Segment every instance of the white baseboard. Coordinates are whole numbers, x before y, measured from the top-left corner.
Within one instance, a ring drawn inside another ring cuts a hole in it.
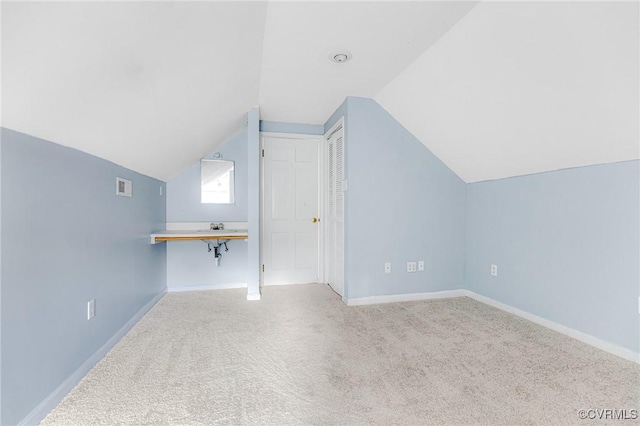
[[[394,295],[387,295],[348,299],[347,306],[359,306],[385,303],[462,297],[466,296],[480,302],[520,317],[630,361],[640,364],[640,354],[628,349],[605,341],[587,334],[526,312],[490,298],[480,295],[469,290],[458,289],[454,290]],[[27,425],[38,424],[84,377],[166,293],[161,293],[144,306],[114,335],[22,420],[18,425]],[[241,288],[246,287],[246,283],[239,283],[232,287],[209,286],[173,288],[167,291],[172,292],[227,288]],[[247,293],[247,300],[260,300],[260,293]]]
[[[231,289],[246,288],[248,283],[221,283],[223,284],[218,284],[198,286],[191,286],[171,287],[167,289],[168,293],[194,291],[211,290]]]
[[[419,293],[392,295],[372,296],[360,298],[354,298],[346,300],[347,306],[359,306],[386,303],[425,300],[460,297],[468,297],[480,302],[512,314],[575,339],[627,360],[640,364],[640,354],[631,350],[568,327],[532,314],[495,300],[464,289]]]
[[[462,290],[466,296],[475,300],[515,315],[552,330],[560,333],[595,347],[627,360],[640,364],[640,354],[631,350],[609,342],[600,339],[590,335],[560,324],[529,313],[513,307],[485,296],[480,295],[469,290]]]
[[[373,296],[358,298],[353,298],[347,299],[346,304],[349,306],[358,306],[397,302],[425,300],[461,297],[467,296],[466,295],[464,290],[447,290],[445,291],[418,293]]]
[[[247,301],[257,301],[261,300],[261,293],[259,292],[257,293],[248,293],[247,296]]]
[[[162,292],[145,305],[126,323],[100,348],[92,355],[64,381],[36,407],[18,424],[20,425],[38,425],[62,400],[90,371],[133,327],[166,293]]]

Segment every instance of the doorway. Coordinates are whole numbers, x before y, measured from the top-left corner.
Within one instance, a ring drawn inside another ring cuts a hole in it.
[[[323,281],[324,229],[321,217],[324,175],[322,166],[324,149],[321,136],[269,134],[261,134],[262,144],[262,181],[261,202],[262,236],[261,240],[262,264],[262,285],[276,285],[314,283]]]

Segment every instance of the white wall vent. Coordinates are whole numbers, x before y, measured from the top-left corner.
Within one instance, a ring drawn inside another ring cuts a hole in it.
[[[128,197],[132,197],[132,182],[129,180],[118,177],[116,179],[116,195]]]

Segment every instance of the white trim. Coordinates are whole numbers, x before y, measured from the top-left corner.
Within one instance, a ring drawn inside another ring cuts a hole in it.
[[[585,333],[532,314],[513,307],[485,296],[480,295],[469,290],[463,290],[466,296],[480,302],[512,314],[582,342],[595,347],[627,360],[640,364],[640,354],[623,347],[600,339]]]
[[[327,200],[326,194],[327,168],[327,144],[325,140],[321,138],[318,143],[318,213],[320,218],[318,234],[318,282],[323,283],[327,282],[325,271],[326,265],[325,257],[327,228],[327,210],[326,206]]]
[[[247,283],[225,283],[221,284],[206,285],[196,286],[190,286],[170,287],[166,290],[169,293],[188,292],[193,291],[202,291],[215,290],[232,289],[247,288]]]
[[[329,234],[330,230],[328,224],[329,213],[328,172],[329,141],[334,134],[342,129],[343,147],[343,184],[346,183],[346,142],[345,119],[342,115],[327,132],[323,135],[323,153],[322,158],[324,174],[323,183],[321,189],[323,196],[324,202],[322,206],[321,215],[325,218],[323,230],[322,259],[321,277],[323,283],[328,283],[328,274],[327,270],[329,266],[327,261],[328,257],[328,252],[327,241],[329,241]],[[347,252],[344,252],[344,248],[346,244],[346,194],[344,199],[343,224],[343,262]],[[348,304],[348,298],[346,274],[343,274],[342,281],[343,287],[341,296],[344,303]],[[343,186],[343,192],[346,192],[346,186]]]
[[[291,139],[301,139],[322,140],[324,135],[303,134],[295,133],[269,132],[260,132],[261,143],[264,137],[274,138]],[[263,149],[262,143],[261,144],[261,149]]]
[[[320,149],[320,159],[322,163],[321,174],[319,174],[319,194],[321,198],[321,201],[319,214],[322,219],[321,222],[320,231],[322,234],[322,242],[319,247],[320,252],[319,255],[319,280],[321,283],[328,284],[327,263],[327,255],[329,235],[328,218],[328,204],[329,200],[328,195],[328,153],[329,153],[327,141],[323,138],[322,142],[319,143]]]
[[[264,227],[264,136],[261,132],[259,136],[259,147],[260,151],[259,158],[259,222],[260,229],[259,242],[259,280],[258,287],[259,289],[264,286],[264,249],[263,245]],[[247,300],[254,300],[255,295],[248,294],[247,295]],[[249,299],[251,295],[252,299]]]
[[[268,287],[289,286],[300,286],[316,284],[325,284],[327,283],[315,282],[301,282],[303,283],[297,282],[283,282],[285,283],[280,282],[279,283],[265,284],[264,287]]]
[[[327,132],[326,131],[324,135],[322,135],[324,139],[328,141],[335,132],[341,127],[344,129],[344,116],[341,116]],[[344,138],[344,133],[343,136]]]
[[[348,280],[346,272],[346,265],[348,253],[347,250],[347,222],[346,220],[349,207],[348,204],[348,194],[344,194],[344,207],[343,218],[344,216],[343,242],[344,254],[343,258],[345,265],[343,280],[343,300],[347,300],[348,296]],[[348,163],[349,159],[348,150],[349,145],[348,134],[348,127],[349,125],[344,115],[339,120],[342,126],[343,138],[343,179],[348,179]],[[343,187],[343,191],[345,191],[347,187]]]
[[[347,306],[358,306],[408,301],[427,300],[461,297],[468,297],[477,301],[512,314],[595,347],[632,362],[640,364],[640,354],[628,349],[554,322],[526,312],[469,290],[460,289],[454,290],[420,293],[374,296],[359,298],[347,299]],[[166,293],[161,293],[145,305],[100,348],[90,357],[23,419],[18,425],[25,425],[38,424],[89,372],[134,326]],[[260,293],[250,293],[246,295],[249,301],[262,299]],[[180,291],[172,288],[171,292]]]
[[[167,292],[163,292],[155,297],[141,308],[138,312],[117,331],[107,342],[92,355],[66,379],[23,419],[18,425],[28,425],[39,424],[62,400],[92,369],[142,318]]]
[[[264,260],[263,233],[265,229],[264,222],[264,157],[262,153],[264,150],[264,138],[303,139],[316,141],[318,145],[318,186],[319,196],[318,213],[321,219],[318,234],[318,281],[322,283],[325,278],[324,267],[325,269],[324,261],[325,233],[323,229],[324,224],[322,218],[326,216],[323,208],[324,196],[322,193],[324,184],[322,171],[326,168],[326,157],[325,152],[322,147],[324,140],[323,135],[300,134],[296,133],[266,132],[260,132],[260,186],[259,190],[260,194],[260,245],[259,249],[260,257],[260,272],[259,287],[264,287]],[[260,294],[247,294],[247,300],[260,300]]]
[[[417,293],[373,296],[358,298],[353,298],[347,299],[347,306],[358,306],[378,304],[400,302],[424,300],[441,299],[447,298],[464,297],[466,295],[464,290],[448,290],[444,291]]]
[[[257,301],[261,300],[261,294],[259,293],[248,293],[247,296],[247,301]]]
[[[420,293],[374,296],[359,298],[354,298],[346,300],[347,306],[358,306],[388,303],[461,297],[468,297],[477,301],[517,316],[542,326],[624,359],[635,363],[640,364],[640,354],[618,345],[603,340],[588,334],[540,317],[487,297],[465,289]]]

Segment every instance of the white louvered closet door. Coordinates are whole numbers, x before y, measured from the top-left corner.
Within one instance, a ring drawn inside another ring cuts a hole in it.
[[[343,129],[341,128],[331,135],[329,139],[328,154],[328,159],[327,163],[328,167],[328,201],[327,205],[328,209],[327,239],[326,244],[327,276],[327,280],[330,285],[338,294],[343,295],[344,287],[344,190],[343,186],[344,178],[344,146]]]

